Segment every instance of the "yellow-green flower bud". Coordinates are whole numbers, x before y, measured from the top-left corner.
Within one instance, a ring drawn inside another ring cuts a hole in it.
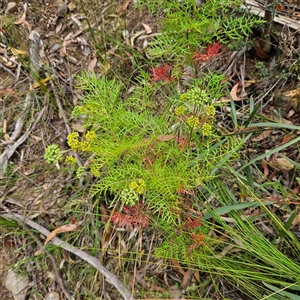
[[[79,179],[83,176],[85,172],[85,168],[82,166],[80,166],[76,171],[76,178]]]
[[[209,103],[209,97],[206,92],[206,91],[201,89],[198,87],[194,87],[186,92],[187,97],[188,101],[192,103],[197,106],[201,105],[205,103]]]
[[[190,116],[189,118],[188,116],[186,123],[187,121],[188,126],[192,128],[193,129],[195,129],[199,124],[200,123],[198,118],[194,116]]]
[[[73,132],[69,134],[67,138],[68,144],[72,150],[76,150],[75,151],[79,150],[80,146],[80,144],[78,140],[79,136],[78,132]]]
[[[186,107],[184,106],[180,106],[176,108],[175,111],[175,115],[179,116],[180,115],[184,114],[186,110]]]
[[[216,112],[216,110],[214,106],[212,105],[207,105],[205,108],[208,115],[211,116],[215,116]]]
[[[44,158],[48,164],[56,164],[60,161],[62,160],[62,154],[60,148],[55,144],[51,144],[53,145],[49,145],[45,150]]]
[[[66,156],[65,161],[67,164],[71,165],[76,163],[76,158],[72,156]]]
[[[189,97],[187,93],[183,93],[185,94],[181,94],[180,97],[180,101],[184,102],[188,100]]]
[[[138,179],[138,180],[133,182],[129,184],[130,189],[134,190],[136,193],[141,194],[144,192],[145,188],[145,181],[142,179]]]
[[[93,166],[92,164],[90,170],[93,176],[98,177],[100,176],[100,172],[98,167],[97,166],[93,164]]]
[[[81,141],[79,144],[79,145],[78,149],[84,152],[91,151],[91,145],[89,141]]]
[[[121,196],[121,201],[122,201],[124,205],[129,206],[134,206],[139,199],[137,192],[130,188],[131,189],[124,189],[121,193],[120,198]]]
[[[212,134],[212,125],[208,123],[204,123],[202,126],[201,130],[203,135],[206,136],[211,136]]]
[[[96,137],[96,133],[93,131],[88,131],[85,136],[85,139],[88,141],[93,141]]]

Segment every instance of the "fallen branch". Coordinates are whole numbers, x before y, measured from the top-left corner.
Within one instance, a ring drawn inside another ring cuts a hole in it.
[[[240,6],[244,9],[248,9],[250,13],[254,14],[263,18],[264,18],[265,12],[265,10],[261,8],[261,7],[256,1],[252,0],[246,0],[245,5]],[[295,20],[281,15],[276,15],[273,21],[276,23],[282,24],[283,26],[287,26],[296,30],[299,30],[300,26],[300,22],[299,20]]]
[[[135,300],[135,299],[130,292],[113,273],[108,270],[102,265],[98,259],[92,256],[81,250],[76,248],[70,244],[56,237],[52,239],[50,243],[62,248],[67,251],[71,252],[88,263],[94,267],[114,286],[119,292],[125,300]],[[47,229],[37,223],[32,221],[27,218],[15,213],[11,212],[2,204],[0,204],[0,207],[4,209],[8,213],[0,215],[3,217],[13,219],[19,222],[23,223],[36,230],[43,234],[43,235],[47,236],[51,233]]]
[[[76,299],[72,296],[71,296],[69,292],[66,288],[62,278],[60,275],[59,269],[56,262],[54,257],[50,252],[45,249],[45,254],[48,256],[52,263],[54,271],[55,277],[56,282],[57,282],[65,296],[68,300],[74,300]],[[34,231],[29,231],[28,233],[32,238],[38,245],[41,248],[43,248],[43,245],[40,240],[33,232]],[[24,228],[25,227],[27,228],[25,224],[19,221],[20,225]]]

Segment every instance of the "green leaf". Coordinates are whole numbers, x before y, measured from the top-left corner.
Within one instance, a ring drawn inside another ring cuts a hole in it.
[[[300,130],[300,126],[293,125],[289,124],[279,123],[271,123],[264,122],[260,123],[254,123],[249,125],[248,127],[265,127],[282,128],[294,130]]]
[[[284,288],[282,289],[266,283],[267,282],[263,282],[263,284],[271,290],[278,294],[284,296],[289,298],[287,299],[296,300],[300,300],[300,296],[293,294],[289,292],[284,291],[283,289],[286,289]],[[269,298],[264,298],[267,299]]]
[[[253,104],[251,105],[252,102],[253,102],[253,98],[251,97],[250,96],[250,109],[251,113],[244,127],[246,127],[244,128],[250,127],[250,123],[252,120],[257,114],[257,112],[260,108],[260,106],[258,105],[254,107],[253,108]],[[251,98],[252,100],[251,102]]]
[[[295,139],[290,141],[289,142],[282,145],[263,154],[253,159],[249,162],[242,166],[239,170],[240,171],[253,164],[257,161],[266,158],[266,157],[278,152],[300,141],[300,137],[299,137]],[[247,127],[254,127],[253,124],[252,124]],[[268,123],[260,123],[263,124],[270,124]],[[287,124],[282,124],[285,125]],[[300,127],[298,127],[299,128],[300,130]]]
[[[254,191],[254,183],[250,168],[249,167],[249,166],[245,168],[246,176],[248,184],[252,191]]]
[[[289,230],[291,226],[293,221],[297,215],[298,211],[299,210],[294,210],[294,211],[288,220],[285,224],[284,227],[287,231]],[[282,230],[279,232],[279,236],[282,240],[286,234],[286,231]]]
[[[230,110],[232,120],[235,128],[237,128],[238,127],[237,116],[235,104],[233,99],[231,98],[233,97],[230,97],[231,111]]]
[[[260,206],[260,203],[254,202],[245,202],[247,203],[242,203],[238,204],[225,206],[221,207],[215,209],[210,212],[205,213],[205,215],[201,218],[205,220],[212,218],[216,215],[218,216],[226,214],[232,211],[242,210],[243,209],[251,207],[255,207]],[[274,202],[269,201],[267,202],[263,202],[264,205],[267,205],[274,204]]]

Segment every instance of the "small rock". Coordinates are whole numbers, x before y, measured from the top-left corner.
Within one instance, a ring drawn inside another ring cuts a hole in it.
[[[68,8],[70,12],[72,12],[76,9],[76,5],[72,2],[71,1],[68,5]]]
[[[14,13],[18,11],[17,4],[16,2],[9,2],[7,5],[6,9],[5,10],[5,15]]]
[[[57,1],[58,10],[57,11],[56,15],[59,17],[64,17],[66,15],[68,8],[67,4],[65,2],[61,1]]]
[[[56,292],[49,292],[45,297],[44,299],[47,300],[60,300],[60,297],[58,293]]]
[[[7,290],[11,292],[13,294],[14,300],[25,300],[26,296],[26,293],[29,288],[29,281],[27,276],[26,275],[22,275],[15,273],[15,271],[11,269],[8,272],[5,284]]]

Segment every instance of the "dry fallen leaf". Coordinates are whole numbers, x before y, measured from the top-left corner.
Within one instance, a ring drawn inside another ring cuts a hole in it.
[[[3,137],[5,141],[9,141],[10,139],[10,135],[6,133],[4,133]]]
[[[32,91],[33,89],[37,89],[39,87],[43,85],[53,78],[53,76],[51,77],[47,77],[43,79],[38,82],[35,82],[29,90]]]
[[[297,215],[292,222],[292,225],[295,226],[299,224],[300,222],[300,213],[299,211]]]
[[[280,95],[281,97],[280,102],[285,102],[289,104],[291,104],[289,105],[295,109],[297,109],[299,107],[300,93],[300,88],[299,88],[285,92]]]
[[[31,30],[31,26],[26,20],[26,12],[24,12],[21,17],[18,21],[17,21],[13,23],[17,25],[21,25],[24,24],[28,29],[30,33]]]
[[[142,24],[146,32],[146,34],[151,34],[152,32],[152,30],[150,26],[142,22]]]
[[[270,136],[270,135],[272,131],[273,130],[266,130],[264,131],[259,135],[255,137],[253,137],[252,136],[251,141],[256,142],[263,140],[269,136]]]
[[[176,135],[161,135],[157,137],[158,140],[162,142],[164,142],[172,140],[176,138]]]
[[[186,290],[189,285],[193,275],[193,271],[191,270],[187,270],[184,275],[181,283],[181,289]]]
[[[68,225],[63,225],[57,228],[50,233],[45,241],[44,245],[47,245],[56,235],[60,233],[73,231],[77,229],[79,227],[75,224],[66,224]]]
[[[285,118],[274,115],[269,114],[271,115],[267,116],[269,117],[269,119],[273,120],[279,123],[292,125],[296,125],[291,121],[286,119]]]
[[[95,57],[93,58],[92,58],[88,65],[87,70],[91,72],[93,72],[95,67],[96,67],[97,63],[97,58]]]
[[[14,48],[11,47],[10,49],[13,54],[13,55],[18,56],[26,56],[27,54],[27,52],[25,51]]]
[[[121,12],[126,10],[131,1],[132,0],[126,0],[123,2],[124,3],[120,5],[117,9],[117,13],[119,14]]]
[[[194,276],[197,282],[200,282],[200,274],[199,270],[195,270],[194,272]]]
[[[72,2],[70,2],[67,6],[70,12],[73,12],[76,8],[76,4]]]
[[[180,265],[176,259],[170,259],[171,264],[173,265],[175,270],[176,270],[183,275],[185,275],[185,272]]]
[[[262,163],[263,169],[263,173],[266,177],[267,176],[269,175],[269,169],[266,161],[263,161]]]
[[[290,141],[293,137],[293,134],[288,134],[284,136],[282,140],[281,144],[285,144]]]
[[[286,159],[284,158],[277,158],[275,159],[270,163],[272,167],[273,166],[276,167],[283,171],[288,171],[293,169],[294,167],[294,165]]]
[[[258,38],[254,40],[255,44],[255,48],[254,46],[255,53],[258,59],[259,58],[261,60],[268,60],[270,57],[271,56],[267,54],[262,48],[260,44],[260,40]]]
[[[238,83],[234,85],[230,93],[231,98],[235,101],[240,101],[244,99],[245,98],[242,98],[237,95],[239,84],[240,83]]]
[[[285,10],[285,6],[281,4],[276,4],[275,9],[280,12]]]

